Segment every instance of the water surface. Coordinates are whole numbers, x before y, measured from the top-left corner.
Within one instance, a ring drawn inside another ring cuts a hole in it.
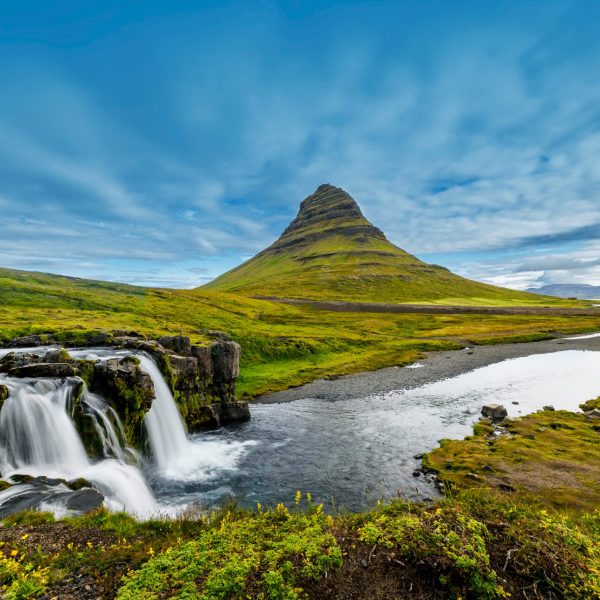
[[[436,493],[433,485],[412,475],[421,462],[413,456],[436,447],[440,438],[462,438],[472,432],[472,426],[479,418],[482,405],[489,403],[503,403],[513,417],[530,413],[550,403],[557,409],[577,410],[580,403],[600,394],[600,352],[570,350],[507,360],[454,377],[415,388],[362,398],[337,401],[307,398],[288,403],[252,406],[252,421],[193,437],[199,447],[215,441],[253,442],[238,459],[238,469],[218,472],[208,481],[176,483],[151,476],[152,484],[162,502],[175,503],[198,501],[211,504],[227,496],[236,496],[242,504],[291,501],[296,490],[310,491],[316,500],[329,503],[332,496],[336,505],[358,510],[382,497],[401,495],[413,498],[430,497]]]

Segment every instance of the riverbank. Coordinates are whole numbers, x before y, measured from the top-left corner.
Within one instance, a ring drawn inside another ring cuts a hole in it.
[[[583,335],[578,339],[571,336],[552,340],[485,346],[474,346],[460,350],[429,352],[425,357],[406,367],[389,367],[367,372],[327,379],[319,379],[302,386],[257,397],[255,402],[264,404],[286,402],[309,398],[327,401],[335,401],[387,393],[392,391],[412,388],[455,376],[479,368],[509,359],[568,350],[577,350],[600,351],[600,335],[596,337],[587,337]]]

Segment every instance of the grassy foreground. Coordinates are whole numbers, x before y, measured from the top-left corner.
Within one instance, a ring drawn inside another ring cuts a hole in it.
[[[359,514],[327,513],[299,490],[293,503],[247,510],[231,505],[214,512],[190,511],[179,519],[138,522],[124,514],[111,514],[102,510],[80,517],[57,521],[48,513],[26,512],[6,518],[0,525],[0,583],[3,599],[16,600],[31,598],[115,598],[125,600],[174,598],[206,600],[263,599],[277,600],[322,599],[387,600],[391,598],[431,599],[562,598],[587,600],[600,598],[600,503],[598,438],[600,423],[580,414],[546,411],[509,422],[508,433],[493,441],[485,421],[477,425],[475,435],[462,441],[446,442],[424,458],[426,465],[437,469],[447,486],[446,498],[424,505],[393,498]],[[586,410],[599,406],[598,399],[585,405]],[[535,486],[521,485],[532,480]]]
[[[524,589],[531,592],[530,598],[577,598],[589,600],[600,597],[600,511],[581,512],[545,510],[517,497],[482,490],[462,492],[429,506],[394,500],[359,514],[328,515],[298,494],[291,510],[282,505],[248,511],[231,507],[195,518],[139,523],[125,515],[100,512],[55,522],[50,514],[24,513],[6,519],[0,529],[0,584],[6,600],[33,598],[115,598],[122,600],[170,598],[208,600],[256,599],[289,600],[306,598],[382,600],[392,598],[520,598]]]
[[[525,341],[549,338],[556,334],[586,332],[600,329],[600,316],[498,315],[448,315],[357,313],[339,313],[317,310],[308,306],[293,306],[203,290],[190,291],[146,288],[43,274],[0,269],[0,342],[31,333],[47,333],[84,340],[87,334],[100,330],[133,330],[152,336],[171,334],[189,335],[195,342],[208,341],[213,330],[225,331],[243,346],[242,373],[238,383],[238,392],[250,396],[302,384],[319,377],[346,374],[413,362],[426,351],[455,349],[466,345]]]

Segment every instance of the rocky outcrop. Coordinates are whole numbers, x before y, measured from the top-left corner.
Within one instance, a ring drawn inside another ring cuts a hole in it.
[[[172,392],[184,420],[190,432],[250,418],[248,403],[236,401],[235,391],[236,381],[239,376],[240,346],[221,331],[202,332],[213,341],[206,345],[193,344],[188,336],[164,336],[157,339],[149,339],[133,331],[115,330],[111,332],[75,332],[63,335],[67,342],[76,345],[104,345],[144,352],[155,360]],[[145,442],[145,430],[142,419],[154,400],[154,389],[150,377],[141,370],[135,356],[99,361],[73,360],[64,348],[56,347],[45,352],[9,353],[0,360],[0,372],[19,377],[81,377],[91,391],[101,394],[112,406],[123,423],[129,444],[140,448]],[[78,400],[80,389],[74,393],[73,417],[84,438],[94,440],[93,422]],[[37,346],[56,342],[49,336],[29,336],[12,340],[9,344],[21,347]],[[88,450],[96,455],[99,450],[91,441]]]
[[[217,427],[229,422],[248,419],[250,415],[247,403],[237,403],[235,396],[235,383],[239,376],[240,346],[232,341],[220,339],[207,346],[192,345],[187,337],[178,336],[159,339],[162,344],[166,344],[167,352],[157,356],[157,362],[171,388],[181,414],[191,432],[210,427]]]
[[[508,414],[506,409],[503,405],[497,404],[490,404],[482,406],[481,414],[485,417],[490,419],[494,421],[499,421],[505,418]]]
[[[83,514],[101,508],[105,497],[88,482],[82,479],[73,482],[68,482],[62,479],[53,479],[43,476],[37,477],[14,475],[9,482],[0,481],[0,489],[13,488],[19,492],[3,502],[0,508],[0,518],[26,510],[41,510],[44,503],[51,501],[55,503],[62,502],[65,507],[74,514]],[[77,484],[73,487],[71,483]]]
[[[28,378],[63,378],[76,376],[79,372],[74,365],[67,363],[45,363],[41,363],[33,364],[16,367],[8,371],[9,377]]]
[[[211,356],[213,368],[213,380],[216,390],[221,402],[229,402],[235,399],[235,382],[239,376],[239,365],[241,354],[241,348],[236,342],[216,342],[211,345]]]
[[[96,362],[93,366],[93,371],[91,379],[88,383],[91,391],[99,393],[109,402],[118,415],[123,425],[128,442],[132,445],[138,447],[142,446],[145,441],[145,429],[143,424],[144,416],[150,408],[155,396],[154,385],[149,375],[141,370],[138,359],[133,356],[128,356],[121,358],[115,358],[104,361]],[[81,414],[78,419],[84,418]]]

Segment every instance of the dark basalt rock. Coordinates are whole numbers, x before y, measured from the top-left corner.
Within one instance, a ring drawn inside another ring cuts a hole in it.
[[[100,508],[103,504],[104,498],[96,489],[90,488],[75,491],[67,497],[66,505],[67,509],[75,511],[79,513],[86,513]]]
[[[499,421],[505,418],[508,414],[506,409],[503,405],[495,404],[490,404],[482,407],[481,414],[485,417],[487,417],[495,421]]]
[[[0,373],[8,373],[9,371],[18,367],[24,366],[36,363],[44,362],[43,357],[32,353],[16,353],[10,352],[0,359]]]
[[[7,374],[11,377],[26,378],[63,378],[76,376],[79,373],[74,365],[66,363],[37,363],[16,367],[9,370]]]
[[[22,511],[39,509],[43,503],[48,501],[57,502],[63,502],[66,508],[78,514],[82,514],[97,509],[102,506],[104,499],[103,495],[95,488],[87,487],[74,491],[68,488],[63,479],[53,479],[45,477],[14,476],[10,479],[16,482],[13,486],[7,482],[3,489],[12,488],[19,493],[4,501],[0,509],[0,519]]]
[[[112,346],[145,352],[154,358],[173,394],[181,414],[190,432],[250,418],[247,403],[236,403],[235,384],[239,374],[240,346],[222,332],[202,332],[216,340],[207,346],[193,345],[188,336],[163,336],[160,341],[143,338],[133,332],[115,330],[111,334],[99,332],[94,341],[103,341]],[[79,385],[74,386],[72,392],[72,417],[90,455],[100,457],[102,453],[102,446],[91,418],[81,400],[84,382],[92,392],[101,394],[114,409],[123,424],[128,444],[142,449],[146,442],[146,432],[143,423],[144,414],[150,409],[155,393],[151,378],[140,369],[138,359],[132,356],[99,361],[72,359],[64,348],[53,348],[41,356],[31,353],[21,354],[9,353],[0,360],[0,372],[22,377],[80,377]],[[0,389],[0,396],[9,393]]]
[[[221,402],[199,407],[197,412],[198,430],[217,428],[228,424],[250,420],[251,417],[248,402]]]
[[[94,363],[92,380],[90,386],[91,391],[100,392],[116,411],[123,424],[128,441],[135,446],[140,447],[145,442],[145,430],[143,424],[143,420],[146,413],[150,408],[155,395],[154,385],[149,375],[141,370],[138,360],[134,357],[130,356],[122,358],[116,358]],[[76,415],[76,420],[80,422],[86,415]]]
[[[209,386],[212,382],[213,378],[213,365],[211,348],[203,346],[192,346],[191,351],[192,355],[197,361],[199,375]]]
[[[47,345],[57,343],[53,336],[49,335],[30,335],[28,336],[23,336],[14,338],[9,344],[5,344],[9,347],[25,348],[26,347],[35,347]]]
[[[241,348],[236,342],[218,342],[211,345],[211,355],[213,366],[213,381],[218,395],[222,402],[229,402],[235,399],[235,381],[239,375],[239,364],[241,353]]]
[[[189,356],[191,353],[191,345],[190,338],[186,336],[164,336],[158,339],[158,341],[163,347],[172,350],[178,354],[183,355]]]

